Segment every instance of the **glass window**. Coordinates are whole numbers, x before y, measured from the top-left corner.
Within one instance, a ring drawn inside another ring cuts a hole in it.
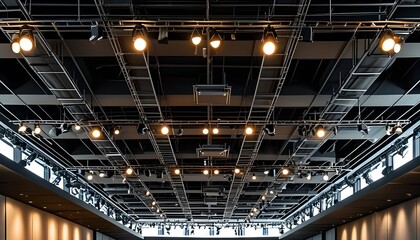
[[[408,140],[408,142],[405,149],[402,151],[396,153],[393,157],[393,162],[394,170],[397,169],[413,159],[413,139],[411,136]]]
[[[25,168],[29,170],[36,175],[42,178],[44,178],[44,166],[39,163],[35,160],[34,161],[29,164],[31,165],[27,165]]]
[[[0,154],[4,155],[7,158],[11,160],[13,160],[13,154],[14,150],[12,146],[1,140],[0,141]]]
[[[340,195],[340,200],[343,200],[347,198],[353,194],[353,187],[347,186],[345,188],[341,190]]]

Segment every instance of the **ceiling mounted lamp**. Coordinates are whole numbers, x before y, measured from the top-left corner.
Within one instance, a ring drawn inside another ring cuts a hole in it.
[[[210,174],[209,173],[209,170],[205,169],[204,171],[203,169],[203,174],[206,175]]]
[[[138,134],[144,135],[145,134],[149,131],[149,129],[146,124],[142,123],[139,123],[137,127],[137,130]]]
[[[11,47],[12,51],[17,54],[20,53],[21,48],[20,45],[19,40],[20,42],[20,34],[18,33],[14,33],[12,36]]]
[[[282,174],[284,175],[288,175],[290,172],[289,168],[288,167],[284,167],[282,170]]]
[[[254,134],[253,133],[254,130],[252,126],[246,126],[245,130],[245,134],[248,135]]]
[[[176,175],[180,175],[181,172],[179,168],[176,168],[174,171],[174,172]]]
[[[41,134],[42,130],[42,129],[39,124],[36,124],[34,127],[33,135],[34,134],[38,135]]]
[[[23,26],[20,32],[20,39],[19,41],[20,49],[24,51],[30,51],[33,49],[34,43],[34,38],[32,29],[28,26],[26,25],[24,26]]]
[[[175,135],[179,137],[183,135],[183,129],[182,128],[178,128],[175,134]]]
[[[219,48],[222,42],[222,39],[218,32],[214,29],[213,28],[212,35],[210,41],[210,45],[215,49]]]
[[[202,133],[205,135],[209,134],[209,129],[205,127],[204,129],[203,127]]]
[[[269,170],[265,170],[264,173],[266,175],[270,174],[269,173]]]
[[[239,174],[240,173],[240,169],[239,168],[235,168],[234,171],[235,174]]]
[[[28,128],[25,124],[21,123],[18,128],[18,132],[21,134],[26,134],[26,132]]]
[[[263,128],[265,129],[263,129],[266,134],[270,136],[275,136],[276,132],[276,128],[275,124],[268,124]]]
[[[126,168],[125,172],[127,175],[132,175],[134,172],[133,168],[131,167],[127,167],[127,170]]]
[[[216,135],[219,134],[220,130],[219,132],[219,128],[216,127],[212,129],[212,133]]]
[[[395,134],[400,135],[402,134],[403,130],[401,125],[398,121],[397,125],[396,125],[394,130]]]
[[[312,178],[312,176],[311,172],[307,172],[305,177],[309,182]]]
[[[99,177],[103,178],[106,177],[106,173],[105,172],[101,170],[99,173]]]
[[[98,127],[94,127],[93,129],[92,127],[91,133],[92,137],[96,139],[100,137],[101,137],[102,133],[101,129]]]
[[[144,26],[140,25],[141,26],[136,26],[133,31],[132,37],[134,49],[138,51],[143,51],[146,49],[147,45],[147,43],[145,33],[146,30],[145,30]]]
[[[91,181],[92,179],[93,181],[94,175],[92,171],[91,171],[90,170],[87,176],[87,180]]]
[[[81,128],[80,124],[75,124],[74,126],[74,130],[79,131],[81,130]]]
[[[216,169],[213,171],[214,175],[217,175],[221,172],[217,169]]]
[[[394,49],[395,44],[394,33],[389,29],[385,29],[381,37],[380,44],[381,49],[385,52],[388,52]]]
[[[391,125],[387,124],[385,128],[385,132],[387,136],[388,134],[388,136],[392,135],[393,131],[393,127]]]
[[[167,135],[169,133],[169,129],[168,126],[164,125],[166,126],[164,126],[161,128],[161,132],[163,135]]]
[[[119,135],[120,133],[120,129],[122,129],[118,126],[116,127],[114,127],[113,130],[113,135]]]
[[[263,46],[263,50],[264,54],[269,55],[271,55],[276,51],[277,47],[277,34],[275,31],[275,29],[270,26],[268,26],[266,30],[265,28],[263,42],[264,42]]]
[[[326,181],[330,180],[329,179],[329,177],[328,172],[324,172],[323,176],[323,180]]]
[[[192,31],[191,39],[192,43],[196,46],[200,44],[202,40],[202,36],[201,35],[197,29],[198,28],[194,28],[193,33]]]
[[[323,126],[321,125],[319,125],[316,130],[316,135],[318,138],[322,138],[325,137],[326,133],[326,132]]]
[[[254,173],[253,172],[252,179],[253,180],[255,181],[257,178],[256,174]]]

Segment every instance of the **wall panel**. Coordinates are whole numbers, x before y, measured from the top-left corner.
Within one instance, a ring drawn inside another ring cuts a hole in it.
[[[32,209],[28,206],[9,198],[6,198],[6,240],[27,240],[32,239],[32,222],[31,213]]]
[[[388,238],[388,215],[387,210],[385,210],[374,214],[375,218],[375,238],[373,239],[380,239],[387,240]]]
[[[5,197],[1,195],[0,196],[0,240],[5,240],[5,225],[6,221],[5,210]]]
[[[388,240],[414,239],[416,238],[416,199],[398,205],[389,209],[388,214],[389,214],[388,218]]]

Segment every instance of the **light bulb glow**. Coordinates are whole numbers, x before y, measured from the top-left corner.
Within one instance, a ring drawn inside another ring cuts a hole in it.
[[[321,126],[319,126],[316,132],[316,136],[320,138],[324,137],[326,133],[323,127]]]
[[[251,135],[253,132],[253,128],[251,127],[246,127],[245,131],[246,135]]]
[[[134,170],[130,167],[129,166],[126,170],[126,174],[128,175],[132,175],[134,172]]]
[[[210,42],[210,44],[212,47],[216,49],[220,47],[221,43],[221,41],[219,40],[214,40]]]
[[[102,133],[101,132],[98,128],[92,129],[92,132],[91,133],[94,138],[99,138],[100,137]]]
[[[120,133],[120,129],[119,128],[115,128],[113,132],[115,136],[116,135],[119,135]]]
[[[34,134],[38,134],[37,135],[41,133],[42,131],[41,127],[39,125],[35,125],[34,130]]]
[[[234,171],[235,174],[239,174],[240,173],[240,169],[239,168],[235,168]]]
[[[213,134],[218,134],[219,133],[219,129],[217,128],[213,128],[212,131]]]
[[[252,180],[256,180],[257,178],[255,174],[253,174],[252,179]]]
[[[177,176],[178,175],[180,174],[180,169],[175,169],[174,172]]]
[[[81,130],[81,126],[77,124],[74,126],[74,128],[76,131],[80,131]]]
[[[197,46],[198,45],[201,43],[202,38],[199,36],[194,36],[196,37],[192,37],[192,39],[191,39],[193,44]]]
[[[12,42],[11,47],[13,52],[17,54],[18,53],[20,53],[20,44],[17,42]]]
[[[323,180],[326,181],[330,180],[329,179],[329,177],[327,173],[326,172],[323,176]]]
[[[394,51],[395,53],[399,53],[401,50],[401,44],[400,43],[396,43],[394,46]]]
[[[105,176],[105,172],[102,171],[99,173],[99,177],[104,178]]]
[[[205,169],[203,172],[204,175],[208,175],[209,174],[209,170]]]
[[[18,129],[18,132],[22,133],[26,132],[27,128],[27,126],[23,124],[21,124]]]
[[[208,128],[204,128],[202,131],[203,134],[206,135],[209,133],[209,129]]]
[[[387,52],[391,51],[394,47],[395,43],[395,40],[391,37],[389,38],[384,39],[384,40],[381,45],[381,49],[386,52]]]
[[[271,55],[275,52],[276,48],[276,46],[274,42],[272,41],[267,41],[265,42],[264,43],[263,48],[263,52],[267,55]]]
[[[167,126],[163,126],[161,129],[161,133],[164,135],[167,135],[169,132],[169,128]]]
[[[291,171],[287,168],[283,168],[282,170],[282,174],[284,175],[288,175],[290,172]]]
[[[91,181],[92,179],[93,181],[93,174],[91,173],[90,172],[87,176],[87,180]]]
[[[215,171],[214,169],[214,174],[217,175],[221,172],[217,169]]]
[[[147,42],[146,41],[143,37],[139,36],[141,37],[137,37],[134,41],[134,48],[139,51],[144,51],[147,45]]]
[[[28,51],[32,50],[33,46],[33,42],[31,38],[30,40],[30,37],[26,36],[22,36],[19,42],[20,48],[24,51]]]

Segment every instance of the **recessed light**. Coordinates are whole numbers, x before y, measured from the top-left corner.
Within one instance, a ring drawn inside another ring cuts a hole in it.
[[[18,195],[22,196],[25,194],[21,193]]]
[[[392,200],[391,199],[387,199],[387,202],[391,202]]]
[[[29,201],[30,204],[34,203],[32,202],[34,201]]]
[[[48,207],[45,206],[42,208],[46,209]]]

